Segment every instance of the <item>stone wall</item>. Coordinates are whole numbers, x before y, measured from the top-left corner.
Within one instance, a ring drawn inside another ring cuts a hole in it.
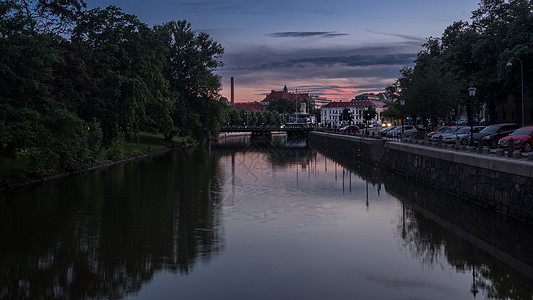
[[[469,200],[503,214],[526,222],[533,223],[533,161],[521,160],[446,149],[442,149],[420,145],[396,142],[379,139],[372,139],[320,133],[311,133],[311,144],[331,155],[340,156],[344,159],[351,158],[367,161],[396,173]]]
[[[309,137],[310,143],[331,154],[341,159],[351,159],[360,160],[377,164],[380,160],[383,153],[386,140],[380,139],[374,139],[366,137],[334,134],[318,132],[311,132]]]

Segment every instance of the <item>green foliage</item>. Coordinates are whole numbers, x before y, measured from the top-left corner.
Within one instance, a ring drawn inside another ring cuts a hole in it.
[[[533,74],[531,66],[533,55],[533,37],[530,33],[533,29],[533,5],[532,1],[514,0],[509,1],[497,0],[482,0],[478,9],[472,13],[472,23],[456,22],[446,28],[441,38],[429,38],[417,58],[415,67],[403,69],[397,81],[386,89],[392,99],[406,99],[406,113],[432,119],[443,116],[460,103],[466,104],[469,100],[467,89],[472,86],[477,87],[476,99],[488,105],[490,118],[494,122],[495,104],[507,101],[509,95],[514,93],[516,101],[520,101],[520,70],[506,68],[507,61],[512,57],[520,58],[524,64],[524,78],[531,78]],[[529,81],[525,81],[524,91],[526,99],[533,97],[533,84]],[[517,110],[516,117],[521,114]]]
[[[371,120],[375,118],[377,114],[377,112],[374,106],[368,106],[363,112],[363,118],[367,123]]]
[[[354,116],[352,112],[347,108],[344,108],[341,113],[339,117],[339,120],[342,121],[347,121],[349,122],[353,120]]]
[[[259,111],[255,113],[256,117],[256,125],[265,125],[267,122],[267,120],[264,113],[260,111]]]
[[[227,120],[228,125],[241,125],[243,124],[243,120],[242,116],[238,110],[232,107],[227,110],[227,114],[228,122]]]
[[[15,161],[20,155],[27,164],[31,174],[41,175],[58,170],[73,170],[105,157],[115,159],[141,151],[133,145],[139,142],[141,130],[162,134],[168,142],[177,134],[182,134],[181,141],[191,141],[189,134],[201,142],[209,132],[217,134],[220,123],[228,120],[226,105],[219,101],[220,77],[213,71],[223,63],[219,60],[224,49],[205,33],[195,33],[186,21],[171,22],[151,28],[115,6],[87,11],[84,0],[44,1],[38,0],[16,1],[0,1],[0,76],[0,156],[2,160]]]
[[[270,111],[276,111],[280,114],[291,114],[295,113],[298,108],[300,107],[296,101],[293,101],[282,98],[274,101],[271,101],[268,107],[269,112]]]
[[[396,107],[399,106],[396,102],[394,102],[389,104],[388,104],[385,109],[381,114],[381,115],[383,118],[392,119],[400,119],[401,117],[401,108]]]
[[[123,136],[117,137],[119,138],[114,139],[109,148],[107,149],[106,154],[107,159],[114,160],[118,160],[124,157],[128,154],[128,151],[127,144]]]
[[[272,125],[280,125],[282,121],[282,118],[278,111],[273,111],[271,114],[271,118],[269,124]]]
[[[172,115],[173,122],[182,134],[190,132],[199,140],[204,140],[208,132],[216,133],[220,124],[224,118],[220,105],[224,104],[216,99],[220,98],[219,92],[221,88],[221,77],[213,73],[215,69],[223,65],[220,59],[224,51],[222,46],[209,37],[209,35],[203,32],[196,34],[189,23],[185,21],[174,21],[153,27],[159,42],[163,45],[164,60],[162,71],[164,77],[168,82],[170,91],[179,97],[176,102],[176,109]],[[214,112],[212,117],[205,117]]]

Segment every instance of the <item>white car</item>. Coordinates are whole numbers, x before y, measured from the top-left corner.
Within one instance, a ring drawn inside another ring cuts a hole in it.
[[[415,135],[418,131],[414,125],[404,125],[403,127],[403,131],[405,136],[408,137]],[[387,131],[387,136],[390,137],[396,137],[400,138],[402,133],[402,126],[398,126],[392,130],[388,132]]]

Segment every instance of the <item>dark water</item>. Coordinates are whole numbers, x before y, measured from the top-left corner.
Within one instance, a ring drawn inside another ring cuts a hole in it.
[[[141,299],[474,299],[533,299],[533,235],[531,226],[516,223],[427,187],[356,161],[335,161],[315,149],[305,148],[305,143],[277,139],[273,145],[249,144],[248,138],[227,138],[225,147],[211,151],[191,149],[148,158],[40,185],[0,194],[0,299],[99,299],[118,298]]]

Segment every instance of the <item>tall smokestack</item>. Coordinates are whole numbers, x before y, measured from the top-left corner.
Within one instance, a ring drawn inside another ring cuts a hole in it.
[[[234,77],[231,77],[231,105],[234,106]]]

